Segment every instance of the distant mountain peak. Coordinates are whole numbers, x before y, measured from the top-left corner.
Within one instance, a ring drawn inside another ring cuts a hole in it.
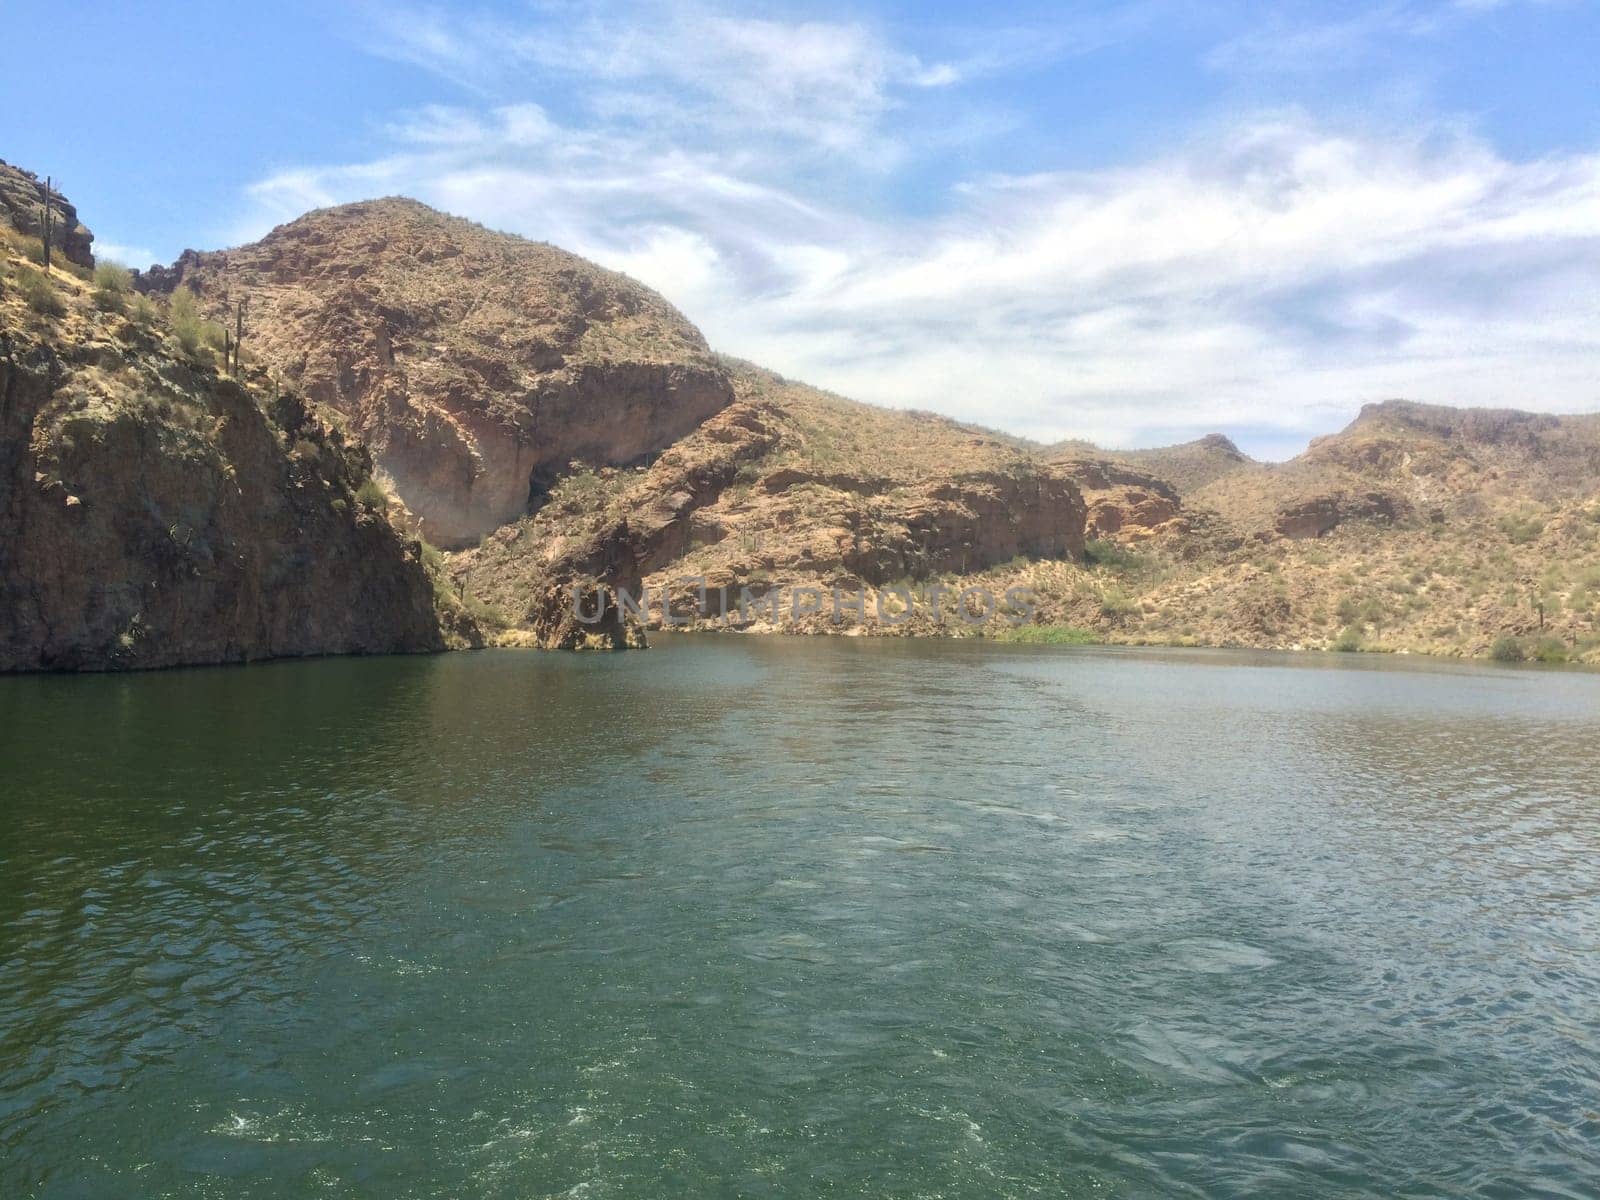
[[[1194,441],[1191,445],[1197,449],[1218,452],[1241,461],[1249,459],[1230,438],[1220,433],[1210,433]]]
[[[420,534],[445,547],[465,546],[539,505],[552,479],[574,462],[619,467],[658,452],[732,402],[731,384],[698,330],[663,297],[638,282],[553,246],[498,232],[406,197],[385,197],[316,210],[277,227],[256,243],[218,252],[185,252],[172,267],[145,271],[135,286],[164,293],[186,284],[216,316],[246,307],[244,348],[324,407],[341,413],[370,448]]]

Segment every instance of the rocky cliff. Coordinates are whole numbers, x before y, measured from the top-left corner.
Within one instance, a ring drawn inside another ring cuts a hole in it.
[[[0,160],[0,225],[13,229],[28,237],[41,238],[43,233],[45,183],[37,175]],[[95,265],[92,250],[93,234],[79,221],[76,208],[52,189],[52,211],[51,244],[67,261],[84,268],[91,268]]]
[[[1086,533],[1088,537],[1132,542],[1187,533],[1190,528],[1182,513],[1182,503],[1176,488],[1164,480],[1111,459],[1063,456],[1051,460],[1056,468],[1073,480],[1083,496],[1087,509]]]
[[[670,444],[732,401],[730,384],[697,330],[658,294],[556,248],[491,231],[410,200],[385,199],[318,211],[276,229],[256,244],[214,253],[187,252],[171,267],[148,271],[139,282],[148,291],[167,291],[186,284],[219,316],[247,304],[245,349],[318,403],[342,414],[365,442],[422,536],[442,547],[461,547],[540,506],[551,485],[576,461],[594,467],[629,464]]]
[[[185,345],[166,331],[163,311],[58,270],[45,274],[8,250],[0,267],[0,670],[74,670],[155,667],[330,653],[380,653],[443,648],[445,642],[420,544],[402,539],[378,511],[382,503],[368,483],[370,457],[289,393],[273,397],[217,371],[214,355],[202,344]]]
[[[459,586],[484,598],[544,645],[569,645],[591,637],[570,620],[572,585],[589,590],[596,584],[688,594],[700,580],[734,604],[741,590],[758,597],[799,587],[859,591],[907,581],[973,573],[1022,557],[1072,561],[1083,556],[1086,510],[1073,479],[1004,439],[927,414],[896,413],[842,400],[738,362],[729,362],[738,401],[641,469],[568,477],[540,512],[450,559]]]
[[[1549,657],[1600,658],[1600,419],[1386,402],[1286,463],[1254,463],[1220,434],[1162,449],[1104,451],[1083,442],[1046,447],[929,414],[862,405],[710,353],[698,332],[654,292],[555,249],[498,234],[399,199],[314,212],[239,250],[185,256],[137,281],[146,294],[165,297],[181,284],[199,294],[203,315],[245,317],[243,383],[217,373],[221,328],[163,331],[167,318],[90,291],[76,262],[39,284],[25,232],[9,236],[4,357],[3,545],[6,666],[141,665],[472,641],[478,619],[508,643],[566,647],[639,645],[641,628],[612,602],[579,621],[572,590],[648,588],[694,610],[696,583],[730,598],[816,590],[873,593],[1029,589],[1043,639],[1486,653],[1501,642]],[[879,632],[1006,636],[1008,630],[910,621]],[[396,534],[384,517],[447,546],[447,556]],[[762,630],[772,621],[718,615],[712,627]],[[14,172],[9,185],[25,215],[31,179]],[[264,399],[271,378],[311,400]],[[780,627],[842,632],[824,616]]]

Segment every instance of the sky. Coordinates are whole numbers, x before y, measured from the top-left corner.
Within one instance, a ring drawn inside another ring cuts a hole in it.
[[[0,76],[0,157],[58,179],[107,256],[136,266],[254,239],[309,208],[395,193],[579,253],[657,288],[701,328],[715,348],[858,399],[935,411],[1043,440],[1081,435],[1110,446],[1159,445],[1221,431],[1258,457],[1285,458],[1382,398],[1562,411],[1600,411],[1600,0],[1424,0],[1341,4],[1154,0],[1009,5],[863,0],[848,4],[654,2],[421,4],[333,0],[230,6],[122,2],[7,6],[5,70]]]

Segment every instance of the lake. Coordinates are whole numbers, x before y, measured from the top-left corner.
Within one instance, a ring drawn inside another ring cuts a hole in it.
[[[496,651],[434,657],[326,660],[126,676],[0,678],[0,1197],[1306,1196],[1600,1196],[1600,675],[1357,656],[1039,648],[884,640],[676,637],[647,652],[608,656]]]

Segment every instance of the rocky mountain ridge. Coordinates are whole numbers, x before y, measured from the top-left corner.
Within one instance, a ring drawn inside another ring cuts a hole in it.
[[[1109,452],[1079,441],[1046,446],[929,414],[867,406],[711,353],[698,331],[656,293],[551,247],[495,233],[405,199],[384,199],[314,212],[236,250],[194,253],[137,277],[137,287],[243,329],[242,391],[289,453],[289,487],[304,492],[300,460],[325,463],[315,487],[335,508],[363,490],[363,510],[446,547],[411,552],[433,585],[433,642],[419,626],[397,639],[406,645],[471,640],[479,622],[501,643],[567,647],[640,645],[644,628],[615,606],[578,621],[572,589],[651,589],[693,606],[689,580],[725,597],[842,589],[874,596],[951,588],[1028,589],[1038,599],[1029,631],[917,622],[845,627],[816,615],[793,625],[764,619],[689,623],[718,628],[1385,650],[1480,655],[1510,640],[1520,652],[1599,657],[1600,419],[1384,402],[1286,463],[1256,463],[1220,434],[1173,447]],[[112,372],[166,378],[185,364],[206,411],[238,402],[236,381],[193,369],[215,351],[175,350],[163,336]],[[73,276],[68,320],[80,341],[135,341]],[[304,416],[282,426],[261,397],[284,385],[309,397]],[[318,636],[257,639],[243,654],[303,652]],[[128,573],[156,551],[124,532]],[[290,524],[343,544],[298,508]],[[377,479],[363,483],[362,443],[372,446]],[[104,397],[109,386],[86,376],[81,391]]]
[[[352,433],[366,442],[416,532],[443,548],[466,546],[538,506],[550,484],[574,462],[622,466],[658,452],[731,402],[731,387],[697,329],[649,288],[553,247],[490,231],[407,199],[390,198],[315,211],[275,229],[259,242],[230,250],[183,254],[172,267],[151,269],[138,280],[144,291],[165,292],[186,286],[219,318],[246,304],[246,347],[263,365],[347,422]]]
[[[33,173],[0,160],[0,226],[5,226],[28,238],[41,239],[44,231],[45,199],[46,182]],[[93,234],[79,220],[76,208],[55,189],[51,189],[51,243],[54,250],[68,262],[86,269],[94,267]]]

